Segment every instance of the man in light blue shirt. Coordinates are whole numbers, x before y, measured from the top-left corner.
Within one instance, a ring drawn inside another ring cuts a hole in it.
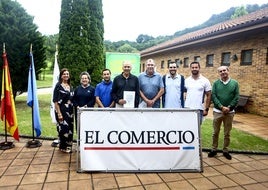
[[[163,108],[184,108],[184,76],[177,73],[178,66],[175,62],[169,64],[169,73],[163,76],[163,80],[164,84],[165,92],[162,97],[162,100]]]
[[[164,86],[161,75],[155,71],[155,64],[153,60],[154,59],[148,59],[146,62],[146,70],[142,73],[139,76],[140,94],[142,101],[140,105],[145,105],[144,107],[160,108],[160,99],[164,92]]]

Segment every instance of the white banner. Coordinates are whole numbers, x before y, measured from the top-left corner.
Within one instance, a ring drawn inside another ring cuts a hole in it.
[[[202,171],[199,123],[198,124],[199,111],[182,109],[179,110],[161,109],[92,109],[86,108],[79,111],[78,116],[79,135],[78,142],[78,171],[135,171],[185,171],[189,170],[194,171]]]

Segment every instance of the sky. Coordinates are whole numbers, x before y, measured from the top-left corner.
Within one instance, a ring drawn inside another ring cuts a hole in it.
[[[230,8],[250,4],[256,4],[261,5],[267,3],[267,0],[102,0],[103,5],[104,23],[104,39],[114,42],[122,40],[136,41],[136,38],[141,34],[143,34],[155,37],[159,36],[172,35],[176,32],[181,30],[199,25],[206,21],[214,14],[219,14],[226,11]],[[38,27],[40,32],[44,35],[49,35],[59,33],[60,14],[61,0],[15,0],[21,4],[29,15],[34,16],[34,22]]]

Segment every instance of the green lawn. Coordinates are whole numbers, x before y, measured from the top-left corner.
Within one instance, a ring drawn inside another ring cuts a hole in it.
[[[37,87],[40,88],[51,87],[52,85],[53,75],[50,73],[49,73],[45,74],[46,75],[42,74],[40,76],[40,80],[37,80]]]
[[[265,152],[268,153],[268,141],[250,134],[237,129],[233,128],[231,132],[231,138],[230,149],[240,151]],[[212,120],[210,119],[206,119],[203,123],[201,127],[202,147],[204,148],[211,147],[212,137],[211,138],[212,132]],[[219,139],[219,149],[222,149],[223,141],[223,128],[222,128]]]
[[[57,137],[57,133],[55,124],[53,124],[50,115],[50,105],[51,95],[39,95],[38,97],[40,113],[40,117],[42,126],[42,136],[45,137]],[[17,96],[16,101],[16,109],[19,126],[19,131],[21,135],[32,135],[32,117],[31,115],[32,109],[26,105],[27,97],[25,96]]]

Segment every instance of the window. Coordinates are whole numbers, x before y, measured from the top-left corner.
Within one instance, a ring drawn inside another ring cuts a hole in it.
[[[195,62],[200,62],[200,56],[195,56],[194,59]]]
[[[252,65],[252,61],[253,51],[252,49],[248,50],[242,50],[241,55],[241,65]]]
[[[187,58],[184,58],[183,65],[184,68],[189,67],[189,57],[185,57]]]
[[[230,62],[231,54],[230,52],[224,52],[226,53],[222,53],[222,61],[221,65],[226,66],[230,66]]]
[[[213,67],[214,54],[209,54],[211,55],[207,55],[206,58],[206,67]]]
[[[162,59],[161,64],[161,69],[164,69],[164,61]]]

